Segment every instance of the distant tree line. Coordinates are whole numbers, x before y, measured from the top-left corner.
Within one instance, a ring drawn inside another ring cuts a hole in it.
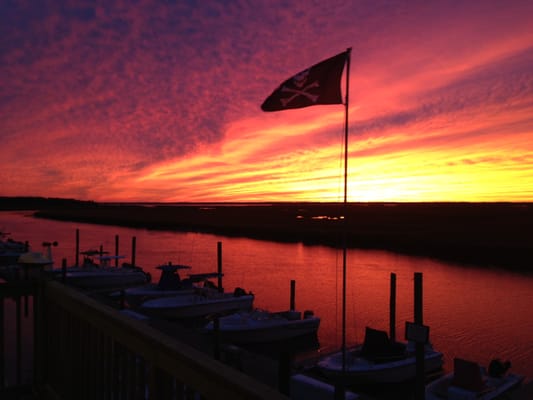
[[[66,207],[82,207],[93,206],[97,203],[93,201],[84,201],[73,199],[57,198],[35,197],[31,196],[13,197],[8,197],[0,196],[0,210],[31,210],[52,209]]]

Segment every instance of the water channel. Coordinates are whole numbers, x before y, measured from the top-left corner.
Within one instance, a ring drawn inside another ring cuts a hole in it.
[[[445,370],[451,370],[454,357],[467,358],[486,365],[494,358],[512,361],[512,371],[533,379],[533,276],[501,270],[463,265],[375,250],[349,250],[347,256],[347,344],[363,341],[365,326],[389,330],[389,289],[391,272],[397,275],[397,336],[403,339],[405,322],[413,320],[414,296],[414,272],[421,272],[423,276],[424,324],[430,326],[430,342],[445,355]],[[318,336],[319,344],[318,353],[334,350],[341,344],[341,325],[342,251],[328,247],[295,243],[281,243],[197,233],[159,231],[38,219],[31,217],[31,212],[0,212],[0,231],[9,232],[14,240],[29,241],[33,251],[43,251],[42,241],[58,241],[58,246],[53,248],[55,265],[60,267],[62,259],[67,259],[68,265],[74,265],[76,229],[80,232],[80,251],[102,247],[111,253],[115,252],[115,236],[119,236],[119,253],[126,256],[126,261],[130,261],[133,237],[136,244],[136,263],[152,274],[154,280],[158,280],[159,272],[154,266],[169,262],[185,264],[192,266],[191,273],[214,272],[217,267],[217,243],[222,243],[222,260],[225,288],[230,290],[238,286],[255,293],[255,306],[275,311],[288,308],[290,299],[290,280],[296,280],[296,307],[301,310],[311,310],[322,318]]]

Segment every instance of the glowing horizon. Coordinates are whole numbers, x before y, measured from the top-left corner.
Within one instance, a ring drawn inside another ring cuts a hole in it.
[[[264,114],[258,107],[277,85],[297,72],[352,46],[350,80],[348,201],[359,202],[425,202],[460,201],[471,202],[533,202],[533,30],[530,23],[533,3],[518,1],[506,3],[487,1],[452,5],[446,1],[430,3],[368,2],[280,5],[260,1],[252,7],[243,2],[229,8],[214,0],[195,5],[140,2],[134,7],[122,7],[119,2],[100,7],[75,7],[64,4],[56,9],[18,5],[0,5],[0,20],[6,35],[0,50],[0,138],[1,196],[39,196],[101,201],[165,202],[339,201],[343,196],[343,165],[344,105],[330,105]]]

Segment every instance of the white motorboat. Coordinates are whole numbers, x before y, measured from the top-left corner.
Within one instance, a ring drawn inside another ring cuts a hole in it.
[[[16,264],[20,256],[25,253],[29,251],[29,247],[28,243],[25,243],[8,238],[4,239],[8,234],[4,232],[0,232],[0,266]]]
[[[488,371],[475,362],[458,358],[454,358],[454,371],[445,375],[426,386],[425,397],[428,400],[453,400],[457,399],[474,400],[489,400],[501,398],[522,384],[525,376],[507,373],[510,363],[503,363],[499,360],[492,360]]]
[[[345,371],[343,371],[343,356],[342,351],[337,352],[323,358],[317,364],[320,371],[333,380],[345,376],[345,380],[351,384],[368,383],[400,383],[416,378],[416,360],[414,343],[406,343],[391,341],[388,336],[387,332],[366,327],[364,344],[346,350],[346,360]],[[441,370],[443,363],[443,353],[436,351],[428,342],[424,350],[424,364],[426,373]]]
[[[315,316],[311,311],[305,311],[302,319],[302,313],[298,311],[293,311],[271,312],[259,309],[236,313],[218,318],[218,328],[214,321],[210,321],[205,327],[208,332],[214,333],[217,329],[221,339],[236,343],[252,343],[269,342],[292,339],[300,336],[316,334],[320,324],[320,318]]]
[[[139,307],[139,311],[150,316],[167,319],[174,319],[205,316],[211,314],[221,314],[252,309],[254,297],[253,293],[247,293],[241,288],[236,288],[233,293],[221,292],[215,288],[205,287],[203,288],[196,288],[192,294],[178,295],[170,297],[164,297],[148,300],[142,303]]]
[[[221,273],[207,273],[189,274],[188,278],[182,279],[177,271],[182,270],[191,269],[190,266],[169,263],[155,267],[162,271],[158,283],[150,283],[140,286],[129,288],[124,291],[125,299],[129,306],[135,307],[139,306],[143,302],[150,299],[165,297],[170,297],[180,295],[192,295],[196,289],[203,287],[216,289],[215,285],[208,279],[222,277]]]
[[[109,290],[125,288],[144,284],[148,281],[149,277],[140,267],[124,265],[120,267],[115,267],[111,266],[111,261],[124,258],[124,256],[117,256],[101,255],[95,258],[100,262],[95,262],[88,252],[85,252],[85,257],[81,266],[62,269],[53,269],[53,275],[59,279],[64,279],[65,283],[84,289],[95,290]]]
[[[53,262],[46,256],[39,252],[28,251],[20,254],[17,258],[15,263],[7,265],[2,265],[0,268],[0,276],[6,280],[21,279],[32,279],[41,277],[44,271],[51,270]]]

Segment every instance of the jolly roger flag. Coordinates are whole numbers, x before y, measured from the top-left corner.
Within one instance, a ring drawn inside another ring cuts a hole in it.
[[[345,63],[346,63],[348,52],[346,51],[312,66],[288,79],[284,82],[265,100],[261,106],[262,111],[277,111],[300,108],[322,104],[342,104],[342,100],[340,83]]]

